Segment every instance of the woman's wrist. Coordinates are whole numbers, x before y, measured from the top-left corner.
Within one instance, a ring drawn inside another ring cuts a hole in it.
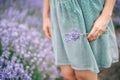
[[[112,12],[104,12],[104,10],[101,14],[102,18],[103,16],[105,20],[109,20],[111,18],[112,14]]]
[[[43,18],[49,18],[50,17],[49,12],[45,13],[44,11],[43,14]]]
[[[50,17],[48,16],[43,16],[43,23],[46,23],[46,21],[50,20]]]
[[[103,16],[107,19],[110,19],[112,15],[113,10],[116,0],[106,0],[105,3],[104,7],[101,14]]]

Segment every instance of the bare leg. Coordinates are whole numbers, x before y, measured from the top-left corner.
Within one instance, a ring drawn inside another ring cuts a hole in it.
[[[93,71],[87,70],[75,70],[75,73],[77,80],[99,80],[97,79],[98,75],[97,74],[92,72]]]
[[[77,80],[75,74],[74,69],[72,69],[70,65],[60,65],[60,67],[64,80]]]

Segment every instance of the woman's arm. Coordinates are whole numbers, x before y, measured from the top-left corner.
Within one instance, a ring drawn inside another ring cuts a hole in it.
[[[46,36],[50,39],[51,39],[50,26],[50,4],[49,0],[44,0],[43,13],[43,30]]]
[[[107,17],[105,18],[110,18],[112,15],[113,9],[116,2],[116,0],[106,0],[105,5],[104,7],[101,15]]]
[[[49,0],[44,0],[43,9],[43,19],[49,18],[50,8]]]
[[[91,31],[88,35],[88,37],[87,37],[89,42],[90,42],[97,39],[105,30],[110,19],[112,15],[113,9],[116,2],[116,0],[106,0],[105,3],[104,7],[101,14],[96,20],[93,25],[93,27]]]

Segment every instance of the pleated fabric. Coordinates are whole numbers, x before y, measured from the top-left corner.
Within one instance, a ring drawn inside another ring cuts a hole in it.
[[[101,13],[105,3],[105,0],[50,0],[50,14],[51,28],[52,40],[53,48],[55,56],[55,64],[58,65],[71,65],[72,68],[79,70],[90,70],[96,73],[98,73],[100,72],[99,67],[109,68],[112,64],[119,61],[119,56],[118,47],[117,43],[116,38],[114,27],[112,20],[111,18],[104,33],[96,40],[91,42],[88,42],[87,37],[87,33],[91,33],[90,32],[93,26],[94,21],[99,17]]]

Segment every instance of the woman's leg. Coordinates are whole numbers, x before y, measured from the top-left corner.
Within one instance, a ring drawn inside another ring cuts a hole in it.
[[[74,69],[77,80],[98,80],[98,75],[97,74],[92,72],[93,71],[87,70],[75,70]]]
[[[70,65],[60,65],[60,69],[63,76],[64,80],[77,80],[75,74],[74,69],[72,69]]]

